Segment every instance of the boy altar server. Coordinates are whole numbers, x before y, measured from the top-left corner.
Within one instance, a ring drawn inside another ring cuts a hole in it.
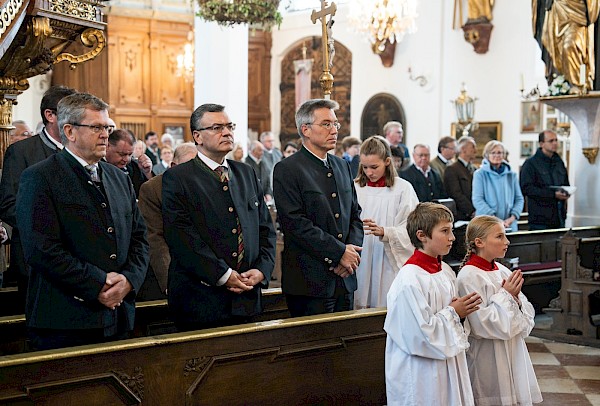
[[[388,311],[384,326],[387,335],[385,365],[387,405],[474,405],[473,397],[465,353],[468,346],[467,334],[460,320],[478,309],[481,301],[479,294],[473,293],[457,298],[456,277],[450,266],[440,261],[442,256],[448,254],[455,238],[452,231],[453,215],[445,206],[434,203],[420,203],[407,219],[407,230],[412,243],[417,249],[401,269],[391,287],[387,297]]]

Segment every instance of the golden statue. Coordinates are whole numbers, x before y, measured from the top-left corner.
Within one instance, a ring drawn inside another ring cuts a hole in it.
[[[481,21],[485,21],[489,22],[492,21],[492,9],[494,5],[495,0],[468,0],[468,18],[467,22]]]
[[[534,34],[543,20],[543,26],[541,38],[543,46],[548,53],[547,70],[547,76],[550,82],[552,73],[562,74],[569,83],[578,88],[582,87],[585,81],[588,89],[592,89],[595,76],[594,25],[598,18],[600,7],[598,0],[532,0]],[[583,82],[580,77],[582,70],[581,65],[585,65],[585,77]],[[537,4],[538,1],[546,2],[546,7]]]

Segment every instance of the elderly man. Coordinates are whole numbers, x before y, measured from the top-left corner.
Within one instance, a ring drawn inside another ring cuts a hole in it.
[[[245,163],[252,167],[260,181],[266,201],[269,202],[272,200],[272,166],[266,162],[266,157],[265,149],[262,143],[255,140],[251,142],[248,156],[245,159]]]
[[[472,187],[473,173],[476,169],[472,162],[476,155],[476,143],[474,138],[469,136],[463,136],[458,141],[457,146],[458,156],[457,161],[448,167],[444,174],[444,186],[450,198],[454,199],[456,204],[457,212],[456,220],[469,221],[474,215],[475,209],[472,202]]]
[[[33,132],[29,126],[25,121],[21,120],[16,120],[12,123],[15,128],[10,131],[10,144],[23,140],[32,136]]]
[[[148,229],[148,241],[150,248],[150,266],[147,273],[145,282],[142,286],[138,295],[138,300],[154,300],[166,298],[168,275],[168,270],[170,263],[169,249],[164,237],[162,209],[162,173],[141,185],[138,204]],[[176,148],[171,166],[182,164],[191,160],[197,156],[198,151],[195,145],[191,142],[181,144]],[[166,147],[160,151],[164,153]]]
[[[403,128],[401,123],[396,121],[390,121],[385,124],[383,128],[384,136],[388,142],[392,147],[401,147],[404,151],[404,160],[407,165],[410,160],[409,152],[407,146],[403,142],[403,134],[404,136]]]
[[[244,163],[225,159],[226,154],[233,149],[235,124],[231,122],[223,106],[215,104],[204,104],[196,109],[190,119],[191,131],[198,149],[198,156],[189,162],[175,166],[164,173],[162,185],[163,214],[165,239],[170,249],[171,259],[168,282],[168,299],[171,316],[179,330],[189,330],[245,322],[262,311],[261,298],[261,288],[267,288],[274,266],[276,236],[259,181],[254,171]]]
[[[10,145],[5,152],[0,189],[0,219],[13,227],[10,246],[10,271],[16,274],[18,287],[19,299],[24,307],[28,283],[28,272],[23,257],[21,245],[21,234],[16,225],[15,204],[22,172],[27,168],[42,161],[63,149],[58,125],[57,104],[62,98],[75,93],[74,89],[61,86],[54,86],[45,92],[40,105],[41,118],[44,125],[39,134]],[[61,176],[58,172],[54,176]]]
[[[144,279],[148,263],[148,245],[145,238],[146,228],[136,203],[135,193],[127,176],[113,166],[102,161],[106,153],[108,137],[114,128],[109,121],[107,104],[93,95],[78,93],[66,97],[58,103],[59,129],[64,150],[23,172],[17,197],[16,214],[18,227],[27,238],[22,241],[23,249],[30,272],[30,282],[27,296],[26,319],[30,341],[35,349],[48,349],[102,342],[125,338],[133,328],[135,309],[135,296]]]
[[[133,184],[136,195],[139,195],[141,185],[153,176],[150,158],[143,154],[136,161],[132,160],[135,139],[129,131],[122,129],[115,129],[109,136],[105,160],[123,171],[129,176]]]
[[[521,168],[520,177],[520,184],[523,195],[527,197],[528,206],[528,221],[530,230],[538,230],[554,228],[561,228],[565,227],[566,211],[566,203],[570,196],[561,186],[569,186],[568,173],[560,156],[556,153],[558,146],[557,134],[552,131],[546,130],[539,134],[539,147],[535,155],[527,159]]]
[[[430,167],[430,151],[429,146],[422,144],[418,144],[414,146],[413,157],[414,163],[400,172],[400,176],[412,184],[418,197],[420,202],[428,202],[437,199],[448,198],[439,174]]]
[[[357,287],[356,270],[359,264],[363,237],[363,226],[360,217],[361,211],[351,176],[349,163],[340,158],[327,153],[335,147],[340,126],[334,111],[340,107],[337,102],[321,99],[312,99],[301,105],[296,114],[296,125],[303,142],[302,148],[295,154],[282,160],[274,169],[274,195],[284,239],[285,250],[282,255],[282,287],[291,316],[300,316],[349,310],[353,309],[353,294]]]
[[[430,161],[430,166],[436,171],[437,171],[443,182],[445,171],[447,167],[454,163],[454,159],[456,151],[456,141],[454,138],[447,136],[441,138],[438,144],[438,152],[437,157]]]

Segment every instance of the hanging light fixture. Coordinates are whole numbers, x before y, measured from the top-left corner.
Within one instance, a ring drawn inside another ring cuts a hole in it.
[[[355,0],[349,18],[351,23],[361,32],[366,35],[372,46],[373,52],[380,54],[385,51],[387,43],[393,44],[401,41],[406,33],[414,33],[417,29],[416,24],[418,0]]]
[[[473,98],[467,94],[467,91],[463,82],[462,84],[461,93],[456,99],[452,101],[455,107],[458,123],[457,127],[458,131],[462,131],[462,135],[465,136],[478,128],[478,123],[474,122],[475,106],[475,102],[478,98]]]
[[[177,60],[176,77],[183,77],[186,82],[193,82],[194,78],[194,35],[191,29],[188,34],[187,42],[185,44],[183,49],[183,53],[177,55]]]

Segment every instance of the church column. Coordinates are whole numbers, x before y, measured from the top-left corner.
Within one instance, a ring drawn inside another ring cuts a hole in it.
[[[232,27],[222,27],[213,22],[208,23],[196,17],[195,22],[195,80],[194,101],[195,107],[205,103],[215,103],[224,105],[230,118],[237,126],[235,133],[235,141],[240,142],[245,150],[247,150],[248,108],[248,25],[236,25]],[[266,93],[264,97],[270,97]]]

